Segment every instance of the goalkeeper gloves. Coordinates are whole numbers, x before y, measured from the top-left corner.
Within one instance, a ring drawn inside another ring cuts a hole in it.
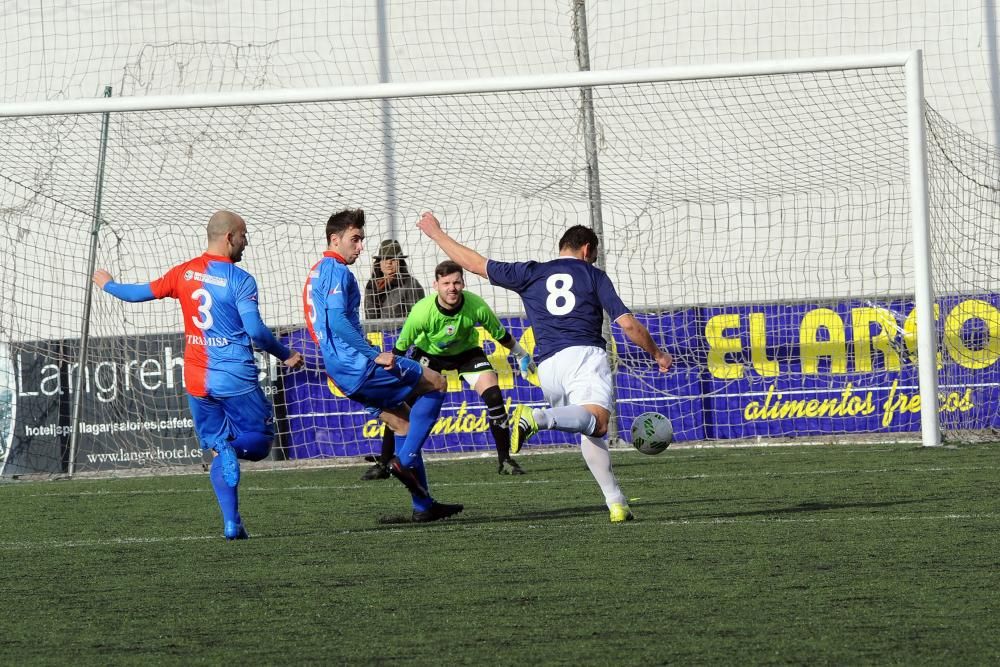
[[[537,371],[537,368],[531,356],[526,354],[526,355],[518,359],[518,364],[521,376],[523,379],[527,380],[529,375]]]
[[[528,380],[529,374],[537,372],[537,368],[531,356],[519,343],[515,342],[511,349],[511,354],[517,359],[519,371],[522,378]]]

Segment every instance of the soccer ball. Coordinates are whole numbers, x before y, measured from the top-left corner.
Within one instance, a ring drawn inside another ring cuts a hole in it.
[[[668,448],[673,438],[673,429],[669,420],[661,414],[654,412],[647,412],[638,416],[633,422],[631,428],[632,444],[639,452],[649,455],[656,455]]]

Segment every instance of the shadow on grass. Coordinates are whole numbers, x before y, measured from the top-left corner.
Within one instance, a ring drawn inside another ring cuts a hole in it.
[[[759,509],[736,512],[711,512],[695,513],[669,512],[670,508],[677,509],[678,504],[705,503],[705,500],[676,502],[669,500],[636,503],[632,503],[637,525],[645,520],[680,522],[693,520],[732,519],[751,517],[777,517],[829,512],[839,510],[876,509],[921,503],[941,501],[945,498],[933,497],[929,498],[874,502],[833,502],[811,501],[785,507],[763,507]],[[589,523],[604,524],[608,522],[607,508],[602,505],[585,505],[522,512],[518,514],[500,515],[486,513],[478,514],[476,508],[468,508],[461,514],[436,522],[413,523],[410,514],[373,516],[371,524],[346,530],[348,532],[386,529],[390,530],[421,529],[438,526],[454,527],[483,525],[503,523],[532,523],[572,519],[587,519]],[[255,536],[254,539],[277,539],[327,534],[321,531],[289,531]]]
[[[602,505],[586,505],[531,511],[503,516],[491,515],[477,516],[474,508],[440,522],[422,523],[413,523],[408,515],[384,516],[379,518],[378,524],[396,528],[408,526],[423,527],[444,524],[452,525],[459,524],[471,525],[504,522],[523,522],[527,523],[550,520],[563,520],[569,518],[595,517],[598,521],[607,521],[607,508]],[[944,498],[924,498],[877,502],[833,502],[811,501],[785,507],[766,507],[754,510],[735,512],[678,513],[665,518],[659,510],[656,518],[680,521],[694,519],[724,519],[750,517],[782,516],[825,512],[848,509],[874,509],[911,504],[940,501]],[[689,500],[681,502],[665,500],[651,502],[633,503],[632,507],[640,522],[644,517],[644,510],[656,508],[677,508],[679,504],[705,503],[705,500]]]
[[[906,499],[876,502],[827,502],[819,501],[803,502],[796,505],[785,507],[773,507],[737,512],[711,513],[713,512],[688,515],[682,518],[686,519],[697,518],[720,518],[718,519],[763,516],[775,516],[825,512],[833,510],[854,509],[867,509],[874,510],[879,508],[894,507],[911,504],[943,501],[946,498],[936,497],[929,498]],[[667,505],[668,503],[649,503]]]
[[[876,502],[839,502],[809,501],[783,507],[763,507],[736,512],[689,512],[679,511],[681,505],[700,504],[711,504],[711,499],[691,499],[680,501],[672,500],[633,502],[632,507],[639,524],[644,520],[679,521],[714,519],[733,519],[749,517],[776,517],[834,512],[840,510],[875,510],[883,508],[941,501],[945,498],[934,497],[930,498],[893,500]],[[531,510],[515,514],[499,515],[487,508],[468,507],[461,514],[436,522],[413,523],[410,513],[402,513],[372,516],[371,524],[361,529],[368,530],[390,529],[395,530],[411,528],[420,529],[437,526],[457,527],[503,523],[532,523],[573,519],[587,520],[596,524],[608,523],[607,508],[602,505],[578,505],[541,510]],[[274,534],[269,537],[307,536],[312,531],[303,531],[299,533],[288,533]],[[745,498],[742,502],[751,503],[753,499]],[[724,502],[731,503],[734,499],[728,498]]]
[[[494,514],[482,515],[477,516],[474,508],[468,508],[461,514],[436,522],[413,523],[408,515],[392,515],[379,517],[377,521],[378,525],[396,529],[411,526],[415,528],[424,528],[437,525],[467,525],[490,524],[502,522],[531,522],[592,516],[607,518],[607,509],[603,506],[591,506],[586,506],[559,508],[541,511],[531,511],[519,514],[500,516]]]

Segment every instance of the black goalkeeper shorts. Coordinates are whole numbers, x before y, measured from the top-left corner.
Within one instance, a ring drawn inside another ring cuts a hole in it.
[[[495,371],[487,358],[483,349],[476,347],[453,355],[432,355],[416,347],[413,352],[413,359],[437,372],[450,371],[456,371],[461,375]]]

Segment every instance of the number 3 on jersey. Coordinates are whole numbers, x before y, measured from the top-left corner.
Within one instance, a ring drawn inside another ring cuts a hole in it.
[[[548,296],[546,300],[546,308],[551,314],[559,316],[568,314],[575,308],[575,296],[571,290],[573,283],[573,279],[572,275],[563,273],[557,273],[549,276],[546,281],[546,288],[548,292]]]
[[[208,329],[212,326],[214,321],[211,313],[212,299],[211,295],[205,288],[199,288],[191,293],[192,300],[200,301],[197,311],[203,317],[201,318],[193,315],[191,319],[195,326],[202,330]]]

